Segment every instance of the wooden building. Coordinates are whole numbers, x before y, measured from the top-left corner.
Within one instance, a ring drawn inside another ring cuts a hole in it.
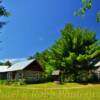
[[[99,61],[94,65],[96,68],[97,69],[93,72],[96,74],[98,81],[100,81],[100,61]]]
[[[56,83],[60,83],[61,81],[61,71],[59,70],[54,70],[52,73],[52,77],[54,82]]]
[[[34,81],[32,82],[41,80],[42,76],[43,69],[41,65],[39,64],[37,60],[33,59],[34,60],[27,60],[19,62],[16,63],[9,67],[10,66],[0,66],[0,80],[14,80],[25,79],[29,81]]]

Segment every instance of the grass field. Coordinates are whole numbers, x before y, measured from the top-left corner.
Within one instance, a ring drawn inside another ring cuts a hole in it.
[[[93,85],[95,84],[82,85],[75,83],[67,83],[63,85],[61,85],[53,83],[46,83],[42,84],[38,84],[28,85],[18,86],[14,86],[0,85],[0,100],[100,100],[100,84],[97,84]]]

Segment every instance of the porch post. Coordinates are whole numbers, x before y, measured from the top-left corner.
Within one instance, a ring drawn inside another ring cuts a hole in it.
[[[23,81],[24,77],[24,72],[22,70],[21,74],[22,73],[21,77]]]

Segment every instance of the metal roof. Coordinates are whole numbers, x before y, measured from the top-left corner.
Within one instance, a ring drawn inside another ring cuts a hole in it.
[[[0,68],[0,72],[5,72],[14,71],[23,70],[24,69],[30,64],[34,61],[36,60],[34,59],[32,60],[27,60],[18,62],[9,67],[4,67]]]
[[[98,61],[94,66],[98,68],[95,70],[95,73],[100,73],[100,61]]]
[[[6,72],[9,66],[0,66],[0,72]]]
[[[97,67],[100,66],[100,61],[98,62],[93,66]]]

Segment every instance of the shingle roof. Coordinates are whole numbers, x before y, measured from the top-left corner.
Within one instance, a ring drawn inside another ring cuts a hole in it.
[[[5,72],[14,71],[23,70],[25,68],[34,61],[36,60],[34,58],[33,60],[29,60],[23,61],[18,62],[9,67],[2,67],[0,68],[0,72]]]

